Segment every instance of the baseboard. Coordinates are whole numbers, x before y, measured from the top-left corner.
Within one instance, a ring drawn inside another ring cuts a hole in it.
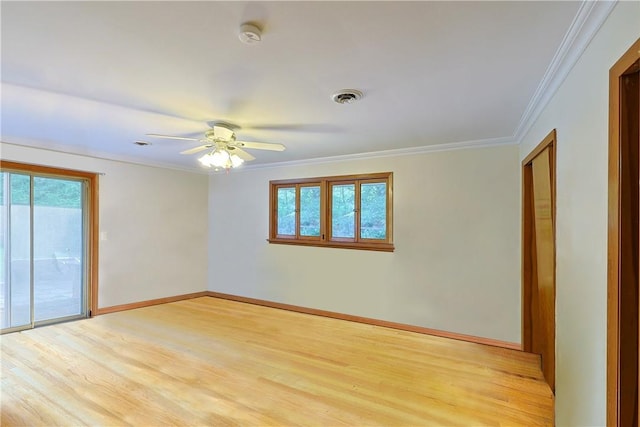
[[[355,322],[436,336],[515,350],[522,350],[521,344],[481,337],[428,328],[412,325],[346,314],[311,308],[246,297],[212,291],[203,291],[194,293],[137,302],[101,308],[92,313],[93,316],[134,309],[206,296],[280,309],[296,312]]]
[[[287,304],[258,299],[228,294],[211,291],[205,293],[212,297],[230,300],[297,312],[314,315],[384,327],[436,336],[469,342],[514,350],[522,350],[521,344],[463,334],[456,333],[399,323],[376,319],[346,314],[316,309]]]
[[[196,298],[201,297],[210,296],[209,290],[195,293],[186,294],[175,296],[156,299],[137,302],[101,308],[99,308],[91,315],[101,315],[121,311],[151,306],[161,304]]]

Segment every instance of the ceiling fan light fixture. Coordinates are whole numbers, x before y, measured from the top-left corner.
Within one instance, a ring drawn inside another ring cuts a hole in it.
[[[239,157],[238,155],[229,153],[228,149],[224,148],[218,148],[200,157],[198,160],[203,166],[217,168],[215,169],[223,168],[227,170],[231,168],[235,168],[238,167],[244,163],[244,160]]]
[[[230,154],[225,150],[221,149],[217,149],[212,153],[211,160],[212,165],[216,167],[223,167],[229,162],[230,158]]]
[[[208,167],[212,167],[211,158],[211,153],[208,153],[198,158],[198,160],[203,166]]]
[[[244,160],[237,155],[235,154],[233,154],[230,156],[230,160],[233,168],[234,168],[238,167],[244,163]]]

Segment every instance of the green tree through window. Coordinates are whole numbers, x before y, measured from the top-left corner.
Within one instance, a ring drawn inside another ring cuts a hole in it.
[[[320,236],[320,186],[304,186],[300,188],[300,236]]]
[[[81,206],[81,193],[80,189],[82,185],[80,181],[52,179],[43,177],[35,177],[34,179],[39,187],[38,196],[34,201],[35,205],[79,209]],[[0,200],[4,200],[5,184],[6,179],[10,181],[11,193],[11,203],[15,205],[28,205],[30,198],[30,176],[12,173],[10,179],[5,171],[0,174]]]
[[[295,219],[296,201],[296,190],[294,186],[290,188],[278,188],[278,235],[295,235],[296,223]]]
[[[361,185],[361,221],[360,234],[362,238],[377,239],[384,239],[386,236],[386,183],[366,183]]]
[[[344,185],[332,185],[332,237],[339,238],[355,238],[355,184],[346,184]]]

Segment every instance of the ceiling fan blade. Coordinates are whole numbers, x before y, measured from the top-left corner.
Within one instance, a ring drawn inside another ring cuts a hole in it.
[[[243,150],[237,147],[234,147],[230,146],[229,149],[232,154],[236,154],[239,157],[245,161],[248,161],[255,160],[255,157]]]
[[[180,154],[193,154],[202,151],[206,150],[213,147],[214,146],[206,144],[204,145],[203,145],[196,147],[180,152]]]
[[[286,147],[284,145],[276,143],[267,143],[253,142],[235,141],[234,144],[235,146],[243,148],[276,151],[284,151]]]
[[[334,133],[341,132],[345,129],[334,125],[326,124],[313,124],[309,123],[307,124],[273,124],[251,125],[244,127],[245,129],[249,129],[265,131],[276,131],[278,132],[283,131],[309,133]]]
[[[148,133],[147,136],[162,138],[171,139],[182,140],[197,141],[201,140],[198,138],[186,137],[174,136],[158,134],[154,134]]]

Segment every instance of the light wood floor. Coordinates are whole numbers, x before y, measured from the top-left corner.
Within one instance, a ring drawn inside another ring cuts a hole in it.
[[[175,425],[233,425],[402,426],[553,425],[553,396],[544,381],[536,357],[521,352],[212,298],[207,297],[99,316],[95,318],[5,335],[1,339],[2,372],[1,387],[1,425],[134,425],[138,426]]]

